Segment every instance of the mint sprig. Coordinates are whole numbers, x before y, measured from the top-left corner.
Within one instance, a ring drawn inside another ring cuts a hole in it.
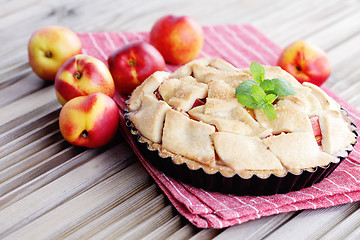
[[[264,67],[260,64],[256,62],[252,62],[250,66],[250,70],[252,77],[256,80],[247,80],[243,82],[237,87],[236,92],[236,96],[239,102],[245,106],[252,109],[263,109],[264,112],[269,119],[276,119],[276,112],[273,103],[279,96],[285,96],[297,94],[294,88],[290,83],[283,79],[279,78],[269,79],[265,79],[265,71]]]
[[[265,71],[264,67],[260,64],[256,62],[252,62],[250,66],[250,70],[251,74],[257,83],[261,83],[264,79],[265,75]]]

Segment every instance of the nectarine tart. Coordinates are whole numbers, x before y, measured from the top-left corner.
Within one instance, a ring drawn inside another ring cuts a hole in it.
[[[339,163],[348,155],[356,141],[356,128],[346,111],[320,88],[310,83],[301,84],[293,77],[279,67],[268,66],[252,63],[250,68],[239,69],[220,59],[202,58],[191,62],[181,67],[173,73],[157,72],[152,75],[133,91],[127,103],[126,117],[130,130],[144,149],[144,153],[152,163],[171,176],[198,187],[221,192],[256,195],[282,193],[307,187],[321,180],[332,172]]]

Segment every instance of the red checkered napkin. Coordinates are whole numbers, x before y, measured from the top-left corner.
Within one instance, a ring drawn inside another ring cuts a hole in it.
[[[262,217],[280,213],[305,209],[313,209],[333,206],[360,200],[360,144],[356,145],[352,153],[339,166],[332,174],[321,182],[311,187],[285,194],[278,194],[270,196],[238,196],[207,191],[184,184],[167,176],[153,167],[141,153],[122,119],[121,127],[128,142],[144,166],[167,196],[176,209],[193,224],[200,228],[222,228]],[[199,57],[219,57],[231,63],[237,67],[247,67],[253,61],[268,65],[275,65],[281,48],[250,25],[223,25],[221,26],[210,26],[204,27],[205,40],[204,45]],[[103,32],[99,33],[79,33],[83,46],[83,53],[91,55],[105,62],[109,54],[118,47],[135,40],[148,40],[148,33],[124,32]],[[356,125],[360,127],[360,113],[329,90],[323,89],[348,110]],[[125,99],[117,95],[117,101],[122,111],[125,105]],[[167,65],[166,71],[174,71],[178,66]]]

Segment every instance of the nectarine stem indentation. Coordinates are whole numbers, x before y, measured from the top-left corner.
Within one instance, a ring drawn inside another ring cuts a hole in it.
[[[296,70],[300,72],[301,71],[301,67],[300,66],[296,66]]]
[[[76,79],[80,79],[81,77],[81,73],[77,72],[73,75]]]
[[[133,60],[129,60],[128,63],[130,66],[135,66],[136,64],[137,63]]]
[[[88,132],[85,130],[84,129],[80,135],[81,138],[87,138],[88,136]]]
[[[52,53],[50,51],[46,51],[45,54],[46,57],[48,58],[52,58]]]

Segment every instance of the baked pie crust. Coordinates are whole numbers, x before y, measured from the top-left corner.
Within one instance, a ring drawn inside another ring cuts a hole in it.
[[[305,171],[315,173],[318,167],[326,168],[338,164],[344,151],[351,151],[357,136],[354,125],[343,109],[320,88],[310,83],[301,84],[293,77],[279,67],[265,66],[267,78],[284,78],[298,91],[295,95],[279,97],[275,103],[276,119],[270,120],[261,109],[249,109],[238,102],[235,95],[236,87],[242,82],[252,78],[249,69],[239,69],[220,59],[202,58],[191,62],[181,67],[173,73],[156,72],[135,89],[127,103],[127,118],[133,134],[137,136],[139,141],[146,144],[149,150],[157,151],[159,156],[175,165],[185,164],[189,170],[201,170],[208,176],[216,174],[228,180],[235,176],[240,180],[254,178],[265,180],[270,177],[280,179],[289,175],[298,176]],[[313,128],[314,116],[321,130],[321,141],[317,141]],[[325,170],[321,170],[322,178],[330,172],[323,174]],[[320,179],[312,176],[314,182]],[[278,186],[275,192],[282,188]],[[307,180],[302,179],[306,184]]]

